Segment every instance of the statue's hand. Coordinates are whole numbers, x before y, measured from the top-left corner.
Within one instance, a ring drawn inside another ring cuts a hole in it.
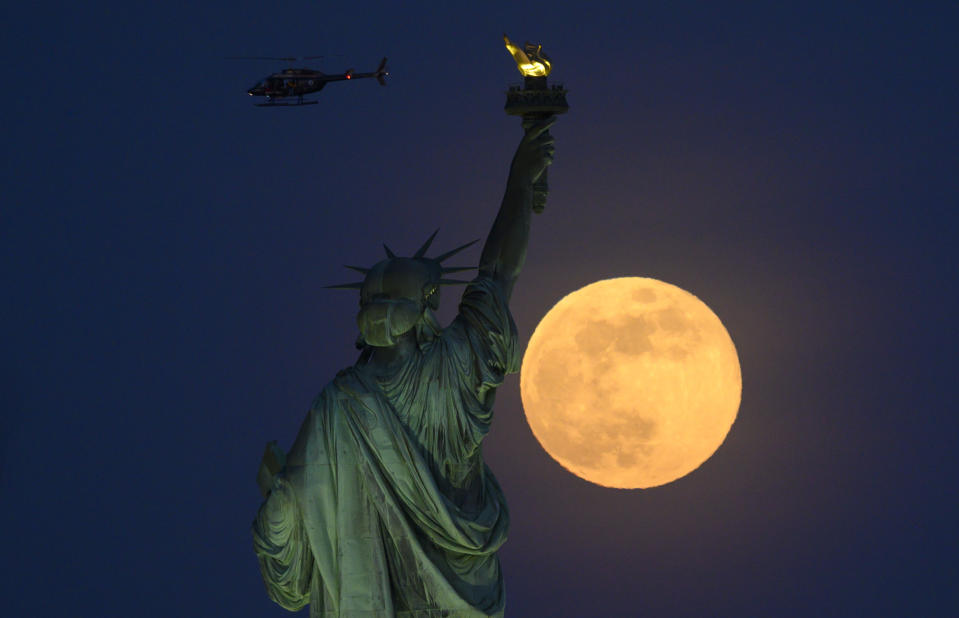
[[[553,162],[554,146],[554,138],[549,134],[548,130],[556,120],[556,116],[552,116],[524,125],[526,132],[518,147],[511,166],[510,181],[520,183],[524,186],[530,186],[537,181],[544,171]]]

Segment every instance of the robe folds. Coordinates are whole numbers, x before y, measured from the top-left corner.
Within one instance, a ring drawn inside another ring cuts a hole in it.
[[[284,470],[275,476],[271,492],[253,523],[254,546],[269,596],[286,609],[297,610],[310,603],[310,618],[417,618],[503,616],[505,597],[497,550],[506,540],[509,516],[503,492],[482,458],[481,443],[490,426],[495,388],[519,366],[516,329],[500,286],[482,275],[467,286],[455,321],[432,338],[422,341],[415,356],[391,378],[377,378],[359,365],[341,371],[317,396],[289,453]]]

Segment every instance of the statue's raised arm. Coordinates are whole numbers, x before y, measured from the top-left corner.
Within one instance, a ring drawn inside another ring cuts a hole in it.
[[[501,286],[507,299],[511,296],[512,289],[525,261],[527,249],[533,200],[533,185],[552,162],[554,150],[553,139],[548,130],[555,121],[555,117],[551,117],[525,125],[526,131],[513,158],[502,204],[486,241],[479,264],[479,272],[490,277]]]

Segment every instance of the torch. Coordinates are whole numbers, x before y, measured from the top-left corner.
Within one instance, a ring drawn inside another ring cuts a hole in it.
[[[551,88],[547,83],[547,77],[551,71],[551,64],[548,58],[542,51],[542,45],[534,45],[527,42],[524,49],[517,46],[504,34],[505,45],[517,64],[517,68],[524,77],[524,85],[509,86],[505,108],[506,114],[522,116],[524,125],[558,114],[566,113],[569,107],[566,100],[567,91],[562,84],[554,84]],[[533,212],[540,213],[544,209],[548,192],[547,172],[545,169],[533,187]]]

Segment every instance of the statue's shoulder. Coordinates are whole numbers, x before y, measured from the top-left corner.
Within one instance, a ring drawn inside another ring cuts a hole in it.
[[[325,442],[324,437],[330,435],[331,428],[335,423],[339,413],[346,407],[346,401],[349,397],[348,390],[355,379],[352,375],[350,368],[338,372],[336,377],[325,385],[314,399],[302,423],[290,452],[288,461],[291,466],[302,465],[311,460],[315,460],[323,450]]]
[[[337,401],[349,398],[350,393],[362,388],[361,384],[357,376],[357,370],[353,365],[342,369],[337,372],[336,376],[325,385],[314,399],[311,408],[311,412],[325,410],[336,404]]]
[[[459,313],[481,311],[493,311],[499,313],[509,313],[508,296],[502,286],[503,284],[486,274],[480,274],[466,286],[460,302]]]

